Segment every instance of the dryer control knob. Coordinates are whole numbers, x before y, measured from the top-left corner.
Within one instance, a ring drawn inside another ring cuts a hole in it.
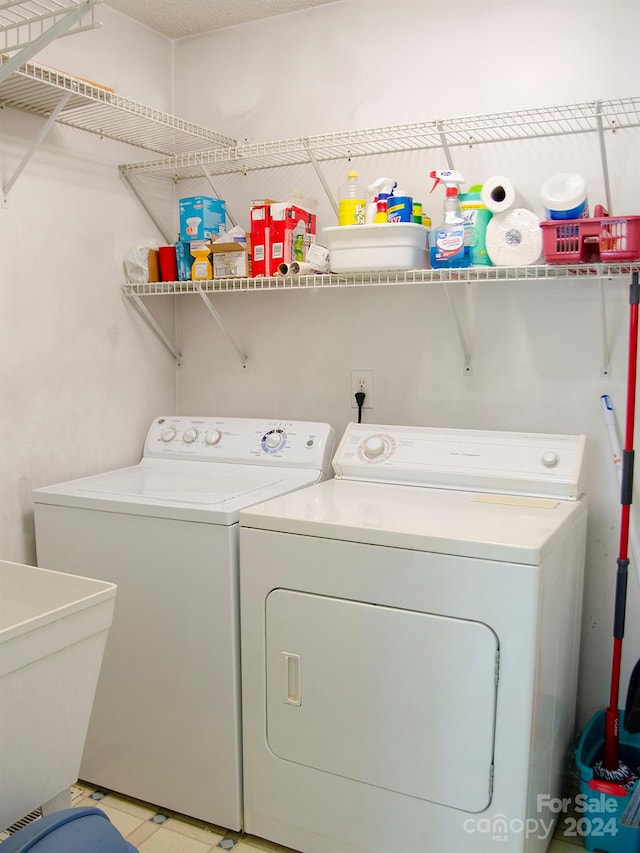
[[[161,432],[160,437],[163,442],[169,442],[173,440],[176,436],[177,432],[175,427],[170,427],[165,429]]]
[[[187,428],[183,433],[183,439],[185,443],[193,443],[197,439],[198,433],[196,429],[192,428]]]
[[[371,436],[365,440],[363,450],[365,457],[369,459],[377,459],[384,455],[387,449],[387,442],[380,436]]]
[[[559,457],[554,451],[548,451],[543,454],[542,458],[542,462],[544,466],[548,468],[552,468],[556,466],[559,462]]]
[[[212,429],[206,432],[205,439],[206,444],[211,445],[215,445],[221,441],[222,435],[221,431],[217,429]]]
[[[277,431],[273,431],[268,433],[264,436],[264,442],[267,448],[274,449],[280,446],[282,442],[286,439],[285,433],[281,431]]]

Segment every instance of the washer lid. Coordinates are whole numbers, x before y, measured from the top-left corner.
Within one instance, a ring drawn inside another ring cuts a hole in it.
[[[320,478],[322,472],[302,469],[268,467],[255,465],[198,462],[143,458],[138,465],[34,490],[34,502],[107,511],[180,519],[189,519],[228,524],[237,521],[240,510],[251,503],[259,502],[315,482]]]
[[[243,527],[355,542],[531,565],[538,565],[559,539],[566,524],[575,521],[586,509],[586,498],[574,501],[427,488],[412,486],[333,479],[251,507],[241,512],[239,521]]]

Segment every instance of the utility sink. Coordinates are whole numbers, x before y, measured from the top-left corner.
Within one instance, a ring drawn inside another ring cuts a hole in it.
[[[44,814],[70,804],[70,786],[77,781],[81,758],[108,632],[112,621],[117,588],[115,584],[22,564],[0,561],[0,832],[41,806]]]

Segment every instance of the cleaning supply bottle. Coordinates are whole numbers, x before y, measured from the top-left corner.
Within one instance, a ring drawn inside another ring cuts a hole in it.
[[[482,185],[472,185],[468,192],[459,195],[460,206],[465,223],[466,233],[465,241],[470,248],[472,266],[492,265],[486,246],[486,236],[487,226],[493,215],[483,202],[481,197]]]
[[[359,174],[353,171],[348,173],[346,182],[339,187],[338,196],[338,222],[339,226],[348,225],[366,224],[367,195],[365,188],[359,181]]]
[[[460,207],[459,194],[459,186],[464,180],[461,174],[452,170],[435,170],[429,173],[434,182],[431,193],[439,183],[445,183],[446,193],[444,204],[444,219],[441,225],[431,231],[431,238],[430,259],[432,268],[469,267],[471,263],[471,255],[470,248],[465,242],[465,226],[464,217]]]
[[[387,222],[411,222],[413,213],[413,198],[409,196],[402,190],[397,190],[392,197],[388,198],[387,213]]]
[[[212,265],[210,259],[211,250],[207,244],[202,244],[192,247],[191,252],[195,259],[191,268],[191,280],[212,280],[213,274]]]
[[[386,215],[384,220],[375,218],[380,212],[379,202],[385,202],[384,209],[386,213],[389,197],[393,195],[393,192],[398,183],[392,179],[382,177],[378,179],[368,187],[369,199],[367,210],[366,222],[369,223],[380,221],[386,222]]]

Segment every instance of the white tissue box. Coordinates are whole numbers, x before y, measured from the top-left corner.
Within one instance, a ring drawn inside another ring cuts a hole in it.
[[[428,229],[419,223],[381,223],[379,224],[339,226],[323,228],[324,240],[330,254],[330,266],[332,273],[347,273],[423,269],[428,267]]]

